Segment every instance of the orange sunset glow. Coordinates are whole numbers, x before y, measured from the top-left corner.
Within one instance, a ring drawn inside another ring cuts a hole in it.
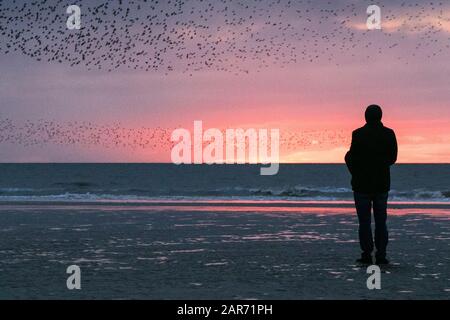
[[[280,129],[280,161],[291,163],[341,163],[350,143],[352,130],[364,125],[364,109],[371,103],[379,104],[384,110],[383,123],[396,131],[399,143],[399,163],[450,163],[450,117],[448,79],[450,73],[449,56],[449,7],[441,3],[437,9],[431,5],[413,6],[398,4],[382,7],[387,17],[381,30],[367,31],[365,6],[347,5],[342,8],[335,8],[338,4],[328,3],[325,8],[310,5],[308,18],[301,14],[304,3],[295,11],[286,11],[282,5],[271,7],[279,15],[276,23],[267,26],[262,15],[252,21],[220,25],[220,19],[212,21],[208,28],[189,24],[175,24],[172,37],[187,37],[185,46],[164,48],[168,52],[165,60],[157,58],[158,63],[171,62],[170,66],[152,65],[155,70],[132,64],[147,48],[145,42],[135,43],[140,55],[129,59],[128,63],[98,59],[94,54],[92,64],[74,66],[69,63],[50,63],[6,49],[7,54],[0,55],[1,77],[0,144],[3,162],[170,162],[171,134],[177,128],[191,129],[195,120],[203,121],[205,128],[231,129],[238,128]],[[342,11],[344,15],[325,16],[320,12],[326,9]],[[103,47],[103,57],[113,59],[112,52]],[[114,63],[117,68],[109,70],[101,64]],[[189,51],[185,54],[169,51],[176,49]],[[203,54],[198,56],[192,46]]]

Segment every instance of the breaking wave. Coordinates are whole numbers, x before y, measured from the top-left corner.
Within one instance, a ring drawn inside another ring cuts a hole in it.
[[[86,201],[90,202],[95,201],[122,201],[126,202],[138,201],[175,199],[178,200],[199,200],[206,199],[210,200],[219,199],[246,200],[285,200],[328,201],[353,200],[353,193],[350,188],[332,187],[323,187],[319,188],[296,186],[297,187],[279,188],[254,188],[234,187],[210,190],[169,190],[156,192],[143,189],[117,189],[109,190],[103,189],[91,190],[88,192],[68,192],[63,190],[51,189],[9,188],[0,188],[0,201]],[[390,201],[421,202],[450,202],[450,191],[435,191],[419,189],[409,191],[391,190],[390,195]],[[88,188],[86,185],[78,186],[83,189]]]

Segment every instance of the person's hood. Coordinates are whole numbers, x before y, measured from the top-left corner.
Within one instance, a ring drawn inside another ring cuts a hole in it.
[[[375,105],[373,105],[368,107],[365,113],[365,118],[367,123],[370,124],[377,124],[381,123],[382,115],[382,111],[380,107]]]

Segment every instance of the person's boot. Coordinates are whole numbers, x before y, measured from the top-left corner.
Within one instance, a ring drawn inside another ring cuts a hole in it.
[[[367,253],[362,253],[361,256],[361,258],[357,259],[356,262],[362,264],[370,264],[370,266],[373,262],[372,255]]]
[[[377,257],[376,260],[376,265],[385,265],[389,264],[389,260],[384,257]]]
[[[386,253],[382,253],[378,252],[375,255],[376,265],[385,265],[389,264],[389,260],[386,259]]]

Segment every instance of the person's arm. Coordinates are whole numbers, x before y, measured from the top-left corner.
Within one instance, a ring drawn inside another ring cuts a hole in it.
[[[352,140],[350,148],[350,150],[346,153],[345,158],[345,162],[350,173],[353,174],[353,170],[354,166],[353,163],[353,159],[355,146],[354,131],[352,134]]]
[[[389,153],[390,157],[389,161],[389,165],[392,165],[396,163],[398,155],[398,146],[396,136],[394,131],[391,132],[390,144],[390,148]]]

